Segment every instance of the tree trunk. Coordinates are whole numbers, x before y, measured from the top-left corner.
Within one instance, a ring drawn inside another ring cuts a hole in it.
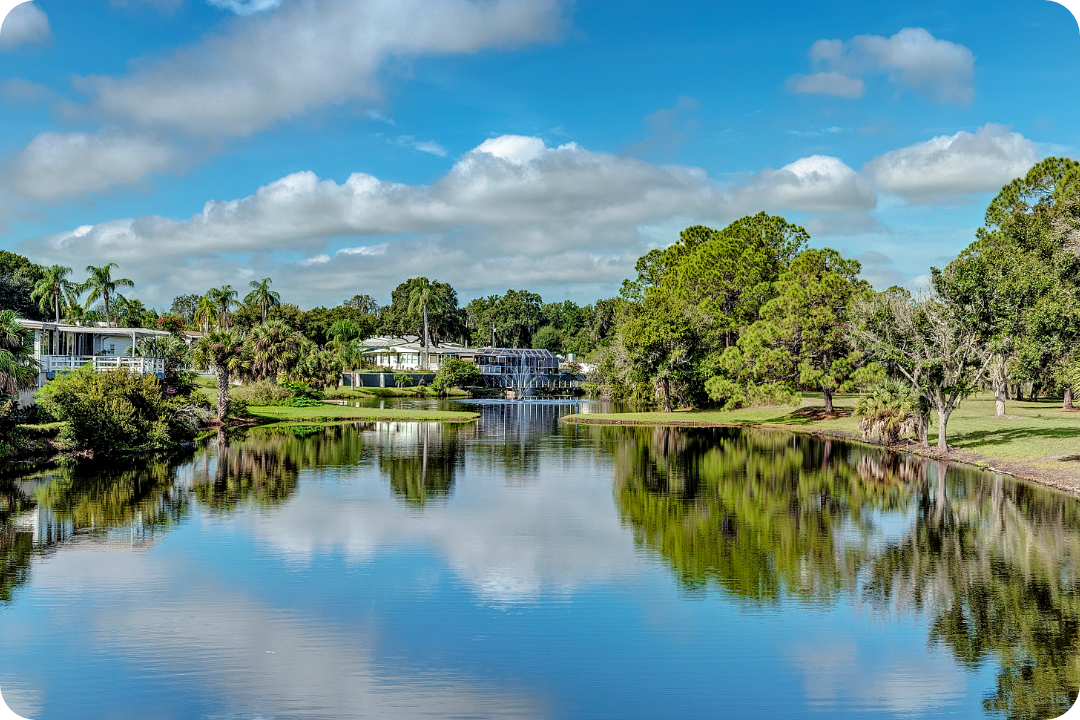
[[[937,450],[943,454],[948,454],[949,451],[947,443],[947,425],[951,410],[943,410],[938,407],[938,429]]]
[[[111,321],[110,310],[109,296],[107,292],[104,292],[104,303],[106,318],[106,327],[112,327]]]
[[[1007,398],[1007,381],[1005,359],[998,354],[990,367],[990,372],[991,386],[995,399],[995,415],[1000,417],[1005,415],[1005,402]]]
[[[924,413],[917,413],[917,427],[918,443],[923,447],[929,447],[928,437],[929,415]]]
[[[668,379],[665,377],[662,381],[662,388],[664,405],[663,412],[668,413],[672,412],[672,404],[671,406],[670,396]]]
[[[1068,410],[1073,410],[1073,396],[1071,387],[1066,387],[1064,391],[1064,396],[1063,409]]]
[[[423,315],[424,325],[423,329],[424,335],[423,341],[424,355],[424,364],[423,371],[426,372],[430,369],[430,360],[428,344],[428,318],[426,302],[423,305]]]
[[[226,418],[231,400],[229,389],[230,374],[228,370],[218,367],[218,417],[222,422]]]
[[[1021,383],[1016,383],[1016,390],[1015,397],[1017,401],[1024,401],[1023,391],[1023,387]]]
[[[55,320],[58,325],[60,321],[59,304],[59,292],[54,292],[54,298]]]
[[[834,414],[832,392],[830,388],[825,387],[823,390],[825,409],[825,414],[830,415]]]

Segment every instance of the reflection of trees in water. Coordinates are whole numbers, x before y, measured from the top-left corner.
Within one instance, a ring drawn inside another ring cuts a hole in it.
[[[1080,561],[1080,509],[1074,499],[1029,486],[950,467],[946,483],[943,463],[932,468],[933,483],[927,478],[917,488],[915,523],[903,538],[888,545],[874,561],[865,594],[877,603],[926,612],[932,619],[930,642],[948,647],[958,662],[973,668],[990,659],[999,666],[995,691],[982,703],[988,712],[1014,718],[1044,718],[1060,716],[1075,701],[1080,680],[1080,607],[1078,568]]]
[[[196,459],[192,475],[192,490],[198,502],[218,511],[231,511],[246,503],[267,507],[281,504],[289,498],[295,489],[300,469],[318,461],[323,445],[315,435],[304,431],[295,432],[285,429],[274,432],[251,433],[240,442],[230,442],[224,433],[219,433],[215,442],[209,443]],[[332,453],[343,452],[338,446]],[[331,431],[335,428],[319,428]],[[335,445],[332,439],[328,444]]]
[[[0,601],[9,601],[14,588],[28,579],[31,560],[35,554],[53,552],[59,545],[89,537],[110,537],[122,532],[125,543],[144,544],[151,542],[157,532],[175,525],[187,512],[185,494],[174,486],[175,474],[173,466],[166,462],[149,461],[139,466],[105,468],[94,464],[67,465],[39,473],[18,483],[7,481],[0,488],[2,508],[0,531]],[[22,487],[35,482],[32,500]]]
[[[634,528],[637,541],[662,553],[686,588],[701,588],[713,581],[734,595],[760,601],[775,601],[788,594],[811,600],[831,599],[852,583],[867,554],[860,537],[872,529],[869,509],[894,505],[905,491],[901,482],[862,483],[852,467],[833,450],[833,443],[782,433],[745,432],[726,428],[683,430],[659,427],[634,429],[620,433],[616,448],[616,499],[623,518]]]
[[[931,618],[930,642],[948,647],[959,663],[971,668],[990,661],[997,667],[996,689],[983,701],[986,712],[1011,718],[1057,717],[1075,701],[1080,680],[1080,507],[1073,498],[964,468],[944,465],[875,449],[779,433],[635,428],[616,431],[616,499],[623,517],[634,528],[637,541],[661,554],[686,586],[700,589],[712,581],[736,596],[770,603],[787,595],[828,602],[843,592],[857,593],[879,608],[922,613]],[[874,514],[882,510],[913,517],[910,527],[898,539],[871,542]]]
[[[472,429],[453,424],[425,423],[386,423],[377,428],[380,439],[378,446],[380,469],[388,475],[392,491],[412,506],[422,507],[432,500],[447,498],[452,490],[456,471],[464,466],[464,435],[472,433]]]

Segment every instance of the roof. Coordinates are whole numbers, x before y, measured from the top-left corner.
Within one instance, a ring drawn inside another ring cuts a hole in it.
[[[402,338],[395,338],[383,336],[376,336],[360,341],[360,345],[371,350],[394,350],[398,352],[423,352],[424,348],[420,345],[418,336],[406,336]],[[456,343],[442,342],[438,346],[432,345],[427,350],[432,354],[441,354],[457,352],[465,348],[461,345]]]
[[[553,353],[546,349],[531,349],[501,348],[486,347],[482,348],[470,349],[468,353],[479,355],[490,355],[504,357],[524,357],[557,359]]]
[[[88,326],[74,325],[62,323],[34,321],[18,318],[15,321],[22,327],[35,330],[48,330],[86,334],[122,337],[134,334],[144,336],[165,336],[171,334],[167,331],[144,328],[125,328]]]

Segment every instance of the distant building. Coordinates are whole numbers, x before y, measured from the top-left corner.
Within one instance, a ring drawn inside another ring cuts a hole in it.
[[[432,345],[428,348],[429,362],[425,369],[423,361],[424,349],[417,336],[406,336],[402,338],[395,338],[380,336],[361,341],[361,346],[366,348],[365,358],[368,363],[380,368],[398,372],[436,372],[441,364],[447,358],[456,357],[466,348],[458,343],[442,343],[438,346]]]

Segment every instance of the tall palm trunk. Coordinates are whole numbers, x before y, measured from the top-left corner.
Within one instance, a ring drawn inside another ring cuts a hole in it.
[[[106,318],[106,327],[112,327],[110,311],[109,295],[107,291],[103,292],[105,310]]]
[[[59,287],[54,289],[54,298],[55,320],[58,325],[60,321],[59,304],[59,300],[60,294]]]
[[[423,340],[424,356],[424,371],[427,372],[430,368],[430,360],[428,342],[428,318],[426,300],[423,305],[423,315],[424,323],[423,328],[424,336]]]
[[[228,413],[231,398],[229,390],[230,374],[229,370],[222,367],[217,367],[218,381],[218,416],[219,420],[224,421]]]

